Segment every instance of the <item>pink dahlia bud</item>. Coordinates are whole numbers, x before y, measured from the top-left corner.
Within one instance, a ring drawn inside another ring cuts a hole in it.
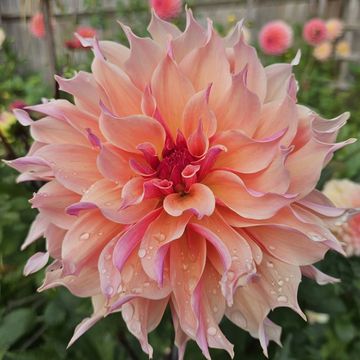
[[[325,22],[322,20],[317,18],[313,18],[315,19],[312,19],[306,23],[303,29],[303,37],[306,42],[310,45],[318,45],[327,39],[327,30]]]
[[[33,36],[37,37],[38,38],[43,38],[45,35],[45,30],[44,17],[42,13],[36,13],[36,14],[32,16],[31,21],[30,19],[29,29]]]
[[[360,185],[349,180],[346,179],[342,180],[330,180],[325,186],[323,192],[335,205],[344,208],[355,208],[360,209]],[[360,217],[359,213],[343,219],[334,223],[332,229],[337,235],[342,242],[347,256],[354,256],[352,255],[360,256]]]
[[[343,24],[341,20],[339,19],[333,18],[335,19],[329,19],[326,23],[327,35],[327,39],[331,41],[335,40],[341,36],[343,32]]]
[[[276,55],[280,55],[284,53],[292,46],[293,38],[293,32],[291,28],[288,24],[283,21],[278,20],[276,21],[272,21],[266,24],[261,30],[259,34],[259,40],[260,46],[262,50],[265,54]]]
[[[177,17],[180,13],[182,9],[182,0],[150,0],[150,5],[151,7],[160,18],[165,19],[169,19]]]
[[[46,239],[46,251],[37,253],[29,259],[25,269],[26,275],[39,270],[51,259],[40,291],[64,285],[76,296],[93,298],[94,313],[76,328],[71,344],[97,321],[111,313],[120,311],[131,333],[139,339],[142,349],[151,357],[152,349],[148,342],[148,334],[160,321],[167,306],[171,309],[176,334],[175,339],[182,359],[188,339],[196,341],[206,358],[210,358],[208,347],[224,349],[233,357],[233,346],[222,333],[220,323],[224,316],[259,340],[266,354],[269,340],[279,343],[281,328],[268,319],[270,311],[278,307],[289,307],[304,317],[297,301],[297,290],[303,274],[322,283],[333,280],[312,266],[330,249],[342,251],[341,246],[326,224],[344,214],[344,210],[335,208],[315,187],[322,169],[334,151],[353,141],[334,143],[338,130],[347,118],[346,114],[333,122],[319,118],[314,112],[296,102],[297,87],[291,64],[277,64],[264,68],[258,59],[255,49],[244,42],[240,24],[224,39],[217,34],[210,21],[204,29],[187,10],[187,27],[184,32],[154,14],[149,29],[152,38],[139,38],[127,26],[123,26],[131,48],[109,41],[87,41],[95,53],[90,72],[79,71],[72,79],[57,78],[61,90],[73,95],[75,104],[59,99],[29,108],[45,116],[34,122],[24,110],[15,110],[18,120],[31,128],[34,143],[28,155],[7,163],[20,172],[19,181],[39,180],[47,182],[30,201],[39,212],[24,243],[23,249],[43,235]]]
[[[97,30],[89,26],[80,26],[75,30],[76,34],[81,38],[87,39],[91,39],[95,37],[97,34]],[[70,39],[65,42],[65,46],[69,49],[73,50],[76,49],[83,49],[85,48],[82,44],[78,37],[74,37]]]

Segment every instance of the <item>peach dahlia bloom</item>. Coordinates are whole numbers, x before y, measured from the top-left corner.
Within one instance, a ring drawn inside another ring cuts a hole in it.
[[[326,183],[322,192],[336,205],[345,208],[355,208],[360,209],[360,184],[351,181],[347,179],[341,180],[332,180]],[[360,256],[360,214],[355,212],[354,216],[350,217],[347,221],[333,224],[335,225],[331,228],[342,242],[347,256]]]
[[[326,21],[327,37],[327,39],[331,41],[335,40],[341,36],[343,32],[343,27],[344,29],[343,23],[340,19],[334,18]]]
[[[315,187],[322,169],[332,157],[333,152],[351,141],[335,143],[336,134],[349,115],[344,114],[333,121],[324,120],[309,109],[296,103],[297,86],[292,71],[292,64],[276,64],[263,68],[254,49],[243,41],[240,24],[225,40],[216,33],[210,20],[206,29],[196,22],[188,9],[185,32],[153,15],[149,28],[150,38],[136,37],[127,26],[123,26],[131,48],[109,41],[92,41],[94,56],[91,73],[81,71],[72,79],[56,77],[61,89],[74,96],[74,104],[64,100],[56,100],[29,108],[46,116],[34,122],[24,110],[15,110],[19,121],[28,126],[35,141],[28,155],[7,163],[21,172],[18,181],[39,180],[47,182],[31,199],[32,206],[40,211],[22,248],[44,235],[47,251],[36,253],[27,263],[24,273],[29,274],[42,268],[52,258],[40,291],[64,285],[76,296],[93,298],[94,313],[77,327],[70,344],[106,315],[120,311],[131,333],[139,339],[142,348],[151,358],[153,351],[148,342],[148,333],[158,325],[168,305],[171,310],[180,360],[184,355],[186,343],[191,339],[196,341],[206,358],[210,359],[209,348],[223,348],[233,357],[233,345],[224,337],[219,324],[224,316],[259,340],[265,353],[270,340],[280,343],[281,328],[268,319],[269,312],[278,307],[289,307],[304,317],[297,301],[297,290],[303,274],[322,283],[335,280],[317,270],[312,264],[322,259],[330,248],[341,252],[341,246],[328,228],[344,211],[333,206]]]

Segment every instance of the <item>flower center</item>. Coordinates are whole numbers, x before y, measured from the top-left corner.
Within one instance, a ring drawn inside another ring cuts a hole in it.
[[[186,146],[176,146],[170,150],[165,150],[163,154],[163,158],[160,162],[157,168],[157,174],[160,179],[166,179],[173,182],[174,187],[182,183],[182,177],[181,173],[186,167],[188,165],[196,159],[190,154],[190,153]]]

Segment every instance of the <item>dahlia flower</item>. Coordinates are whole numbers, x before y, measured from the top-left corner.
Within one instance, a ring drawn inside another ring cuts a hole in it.
[[[333,18],[335,19],[330,19],[326,21],[325,26],[326,24],[327,34],[327,39],[331,41],[335,40],[341,36],[343,32],[343,22],[339,19]]]
[[[340,206],[344,208],[355,208],[360,209],[360,184],[351,181],[346,179],[341,180],[332,180],[326,183],[324,187],[323,192],[336,206]],[[347,256],[360,256],[360,214],[355,214],[345,222],[335,223],[332,229],[334,232],[342,242]]]
[[[155,12],[159,17],[165,20],[177,17],[180,13],[182,9],[182,0],[150,0],[150,6]]]
[[[259,43],[262,50],[265,54],[276,55],[280,55],[284,53],[288,49],[291,47],[293,40],[293,32],[291,28],[288,24],[280,20],[272,21],[266,24],[261,30],[259,34]]]
[[[318,18],[314,18],[314,19],[309,20],[305,25],[303,29],[303,37],[306,42],[310,45],[314,46],[320,44],[327,39],[327,30],[326,25],[324,21]]]
[[[337,56],[343,57],[345,58],[350,56],[351,54],[351,47],[350,43],[346,40],[342,40],[338,42],[337,43],[335,47],[335,52]]]
[[[30,21],[29,28],[31,34],[38,38],[43,38],[45,35],[45,30],[44,17],[42,13],[35,13],[37,14],[33,15]]]
[[[313,55],[316,59],[320,61],[324,61],[328,60],[332,53],[333,47],[333,46],[329,41],[325,41],[319,45],[315,46],[313,50]]]
[[[240,24],[224,40],[216,33],[210,20],[205,30],[187,10],[187,27],[184,32],[154,15],[148,29],[152,38],[140,38],[123,24],[131,49],[111,41],[83,40],[83,44],[93,47],[94,57],[90,73],[81,71],[70,79],[56,78],[61,89],[74,96],[74,104],[64,100],[57,100],[28,108],[46,116],[34,122],[24,110],[14,110],[20,122],[28,126],[35,141],[27,156],[7,163],[22,173],[17,181],[39,180],[47,182],[30,201],[39,212],[22,247],[26,248],[42,235],[46,240],[46,251],[34,254],[25,265],[25,275],[40,270],[52,258],[39,291],[63,285],[76,296],[92,298],[94,313],[78,325],[70,344],[106,315],[120,311],[131,333],[139,339],[142,349],[151,357],[153,352],[147,336],[159,323],[167,306],[171,309],[180,360],[184,355],[186,343],[191,339],[196,341],[206,358],[210,358],[209,347],[224,349],[233,357],[233,345],[224,337],[219,324],[224,316],[259,340],[266,355],[269,340],[280,343],[281,328],[268,319],[269,312],[278,307],[289,307],[304,317],[297,301],[297,290],[303,274],[322,283],[334,280],[312,266],[330,249],[342,251],[341,246],[327,227],[344,215],[344,210],[335,208],[315,187],[322,169],[335,151],[353,140],[335,144],[336,134],[349,115],[344,114],[333,121],[324,120],[309,109],[296,103],[297,84],[291,69],[294,64],[276,64],[263,68],[254,49],[243,41]]]

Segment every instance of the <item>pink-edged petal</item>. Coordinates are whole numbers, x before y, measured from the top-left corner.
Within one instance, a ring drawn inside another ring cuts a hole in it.
[[[64,265],[64,274],[77,274],[86,266],[93,263],[97,264],[97,260],[104,246],[115,236],[123,230],[123,226],[105,219],[98,210],[92,210],[79,217],[65,236],[62,247],[62,257]]]
[[[247,87],[251,92],[257,96],[261,104],[263,103],[266,95],[266,85],[267,83],[265,71],[258,57],[255,49],[247,44],[244,40],[242,35],[238,42],[234,47],[234,56],[235,60],[234,69],[234,73],[236,74],[243,70],[247,66]]]
[[[49,259],[49,252],[37,252],[29,258],[24,268],[23,272],[24,276],[27,276],[40,270],[46,265]]]
[[[150,23],[148,27],[148,31],[151,35],[152,39],[153,39],[164,49],[166,49],[170,38],[175,39],[181,35],[181,32],[178,27],[171,23],[163,20],[158,16],[153,9],[151,15],[152,15]]]
[[[172,45],[175,58],[178,63],[192,50],[195,48],[198,48],[204,45],[206,41],[206,30],[195,20],[191,9],[186,9],[186,27],[184,32],[179,36],[172,41]]]
[[[151,212],[140,220],[127,230],[124,234],[119,237],[114,249],[113,262],[116,267],[121,271],[123,267],[127,260],[141,241],[149,225],[160,215],[161,209],[156,209]]]
[[[215,138],[214,143],[220,144],[226,147],[227,151],[220,153],[216,160],[214,167],[227,169],[242,173],[255,173],[264,169],[272,162],[279,149],[279,145],[283,137],[285,132],[284,130],[274,134],[272,137],[260,140],[255,140],[247,136],[240,130],[228,130]]]
[[[189,79],[190,79],[196,91],[199,91],[207,88],[209,84],[213,84],[210,99],[210,103],[216,102],[222,95],[223,91],[229,87],[231,83],[230,67],[226,55],[225,49],[222,40],[212,27],[212,24],[209,24],[207,43],[202,48],[195,49],[185,56],[180,65],[181,68]]]
[[[49,219],[41,213],[36,216],[36,217],[32,223],[29,231],[26,238],[21,247],[21,250],[23,250],[34,242],[38,239],[44,235],[44,233],[49,225]]]
[[[186,331],[189,335],[194,336],[196,332],[197,322],[195,315],[191,306],[191,300],[195,289],[201,277],[205,267],[206,261],[206,242],[204,238],[193,232],[187,231],[182,237],[171,244],[170,251],[170,282],[173,288],[173,301],[176,311],[176,315],[182,329]]]
[[[65,209],[70,205],[79,201],[81,196],[67,189],[55,180],[52,180],[41,187],[41,188],[30,201],[33,208],[37,208],[45,216],[55,225],[64,229],[69,229],[74,222],[74,218],[67,214],[66,215]]]
[[[173,241],[180,238],[183,234],[192,214],[188,212],[185,213],[180,216],[175,217],[168,215],[164,210],[160,214],[148,227],[141,242],[140,248],[138,254],[144,270],[150,278],[155,279],[160,285],[163,281],[164,275],[164,260],[166,255],[165,251],[167,250],[169,245]]]
[[[36,155],[49,163],[54,173],[56,180],[66,188],[79,194],[83,193],[95,182],[101,178],[101,176],[96,167],[96,163],[97,151],[90,148],[78,145],[62,144],[56,144],[52,145],[48,145],[43,147],[36,152]]]
[[[194,93],[193,87],[190,81],[183,73],[168,53],[159,64],[155,70],[152,77],[151,84],[152,92],[157,105],[157,108],[162,117],[169,128],[174,139],[179,128],[181,128],[183,111],[189,99]]]
[[[141,92],[132,82],[124,71],[120,68],[107,61],[100,56],[95,56],[92,65],[92,72],[96,81],[102,88],[106,94],[106,98],[101,99],[104,104],[115,114],[119,116],[127,116],[141,113]]]
[[[186,349],[186,345],[189,339],[189,338],[186,333],[182,330],[180,323],[180,319],[178,315],[174,305],[171,301],[170,304],[172,319],[175,332],[175,338],[174,342],[178,349],[178,360],[184,360],[185,353]]]
[[[294,196],[282,196],[277,194],[267,193],[259,193],[246,188],[244,184],[240,178],[234,174],[224,171],[215,171],[206,176],[203,182],[206,185],[212,190],[216,198],[217,199],[226,206],[234,211],[241,216],[252,219],[264,219],[269,218],[274,215],[277,211],[291,202]]]
[[[249,90],[247,83],[249,79],[249,70],[247,65],[241,72],[234,76],[233,75],[231,85],[223,94],[221,99],[214,110],[218,123],[218,131],[224,131],[233,129],[237,129],[242,131],[249,136],[253,135],[258,125],[261,105],[257,96]]]
[[[59,89],[73,95],[76,106],[87,112],[89,112],[95,115],[99,115],[100,113],[99,103],[101,98],[100,93],[104,98],[104,93],[102,89],[98,85],[91,73],[80,71],[73,78],[67,79],[63,78],[59,76],[55,75],[55,78],[59,85]]]
[[[121,24],[122,27],[128,39],[130,46],[130,55],[124,64],[124,69],[136,86],[142,91],[150,81],[152,74],[160,59],[164,51],[160,47],[156,42],[149,38],[140,38],[133,33],[129,27]]]
[[[33,123],[31,127],[31,135],[35,140],[43,143],[52,144],[74,144],[88,146],[89,143],[85,135],[74,128],[65,121],[49,117],[45,117]]]
[[[100,117],[100,127],[106,138],[114,145],[119,147],[123,150],[138,153],[137,146],[140,144],[148,142],[155,146],[159,154],[163,150],[165,139],[165,131],[159,122],[152,118],[144,115],[134,115],[123,117],[116,116],[104,108]]]
[[[79,323],[75,329],[74,333],[67,346],[67,349],[86,332],[93,326],[101,319],[104,317],[105,311],[105,303],[104,299],[101,295],[97,295],[97,296],[92,297],[92,301],[94,309],[93,315],[90,317],[84,319]]]
[[[120,184],[124,184],[130,179],[133,174],[128,165],[129,160],[131,155],[124,151],[112,145],[107,143],[102,145],[99,153],[97,159],[97,167],[100,173],[105,177],[111,180],[116,181]],[[116,166],[113,165],[116,164]]]
[[[20,124],[24,126],[30,126],[34,124],[34,122],[31,118],[28,112],[22,109],[15,109],[14,108],[13,113]]]
[[[242,285],[247,282],[248,277],[254,272],[254,267],[252,251],[247,242],[243,237],[230,226],[225,221],[216,211],[211,217],[204,219],[197,223],[196,230],[202,230],[201,234],[207,238],[212,244],[221,243],[225,246],[226,250],[219,254],[220,258],[226,259],[230,254],[231,258],[231,262],[230,266],[226,267],[223,272],[223,276],[221,280],[221,289],[223,294],[226,299],[229,306],[231,306],[233,299],[233,294],[237,287]]]
[[[206,186],[200,183],[196,183],[191,186],[188,193],[184,194],[180,193],[176,193],[168,195],[164,200],[163,206],[165,211],[170,215],[177,217],[182,215],[185,211],[189,210],[194,213],[198,218],[202,218],[204,216],[210,216],[214,212],[215,208],[215,199],[214,195],[210,189]]]
[[[60,286],[64,286],[74,295],[80,297],[87,297],[97,295],[100,293],[99,276],[97,267],[84,267],[80,273],[76,276],[72,275],[63,275],[63,264],[60,260],[56,260],[47,267],[44,280],[42,284],[38,289],[39,293],[43,291]]]
[[[312,129],[317,139],[323,142],[331,143],[335,141],[339,131],[346,123],[350,116],[350,112],[345,112],[337,117],[330,119],[324,119],[317,115],[312,123]]]
[[[197,93],[190,98],[184,109],[183,116],[183,132],[185,137],[187,138],[197,130],[198,124],[201,119],[204,133],[208,138],[215,134],[216,128],[216,121],[215,116],[209,106],[208,102],[211,89],[211,85],[205,90],[203,90]]]
[[[62,243],[66,233],[66,230],[56,226],[53,224],[49,224],[44,233],[44,237],[46,238],[46,248],[52,258],[59,259],[61,256],[61,249]]]
[[[340,279],[333,277],[322,272],[312,265],[308,265],[304,266],[301,266],[301,269],[302,275],[314,280],[320,285],[332,284],[340,282]]]
[[[265,248],[268,253],[280,260],[290,264],[301,265],[309,265],[322,259],[329,248],[321,242],[312,241],[311,239],[301,232],[290,227],[278,225],[265,225],[248,228],[248,231],[261,247]]]
[[[208,359],[210,358],[208,347],[223,349],[227,351],[232,359],[234,356],[233,345],[229,342],[221,331],[218,325],[225,310],[225,304],[224,299],[221,295],[218,282],[219,278],[219,275],[210,263],[207,264],[201,280],[197,286],[193,298],[192,305],[198,321],[198,326],[195,339],[201,349],[204,356]]]

